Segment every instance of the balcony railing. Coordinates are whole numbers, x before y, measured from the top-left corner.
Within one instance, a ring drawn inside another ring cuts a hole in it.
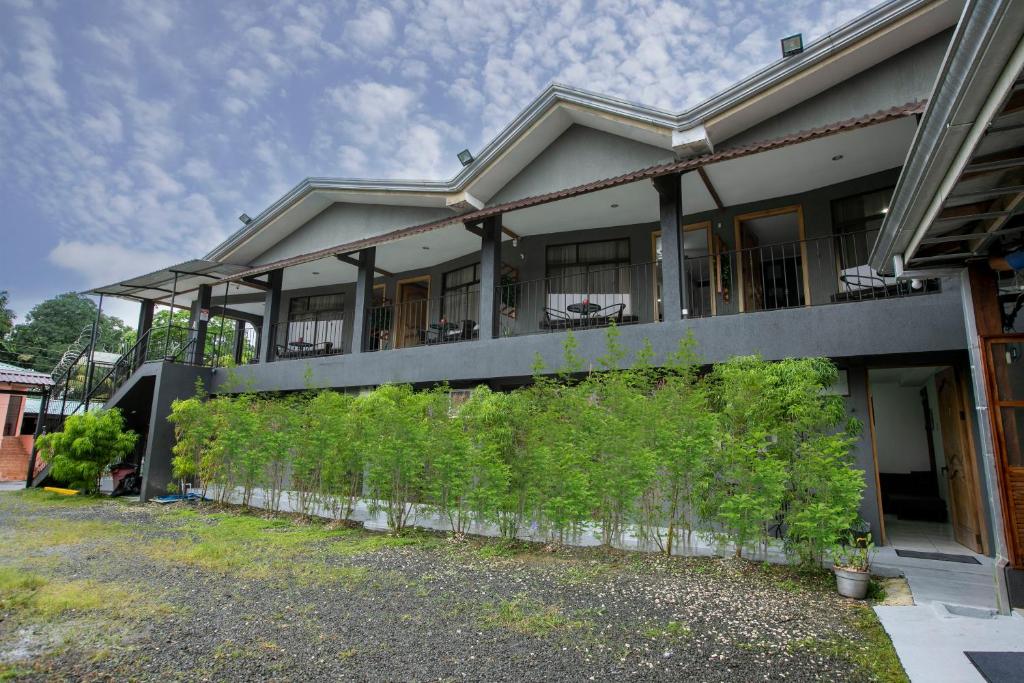
[[[333,317],[314,315],[298,320],[277,323],[271,326],[271,342],[274,346],[273,359],[280,360],[342,354],[344,345],[344,321],[335,315]]]
[[[366,336],[363,342],[363,351],[378,351],[427,345],[447,344],[471,340],[479,337],[479,325],[476,319],[479,313],[479,289],[475,288],[447,294],[438,298],[426,298],[366,308]]]

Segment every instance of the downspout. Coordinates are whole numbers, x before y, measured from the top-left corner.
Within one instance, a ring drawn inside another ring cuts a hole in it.
[[[1024,39],[1018,44],[981,109],[975,119],[967,136],[961,145],[954,160],[929,205],[910,242],[903,252],[903,261],[909,260],[918,247],[941,210],[949,194],[957,182],[996,113],[1024,67]]]

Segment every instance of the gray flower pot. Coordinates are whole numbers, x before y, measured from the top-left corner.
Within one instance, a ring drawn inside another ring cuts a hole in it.
[[[839,594],[845,597],[857,599],[864,599],[867,593],[870,576],[869,572],[846,569],[835,567],[833,570],[835,574],[837,582],[837,586]]]

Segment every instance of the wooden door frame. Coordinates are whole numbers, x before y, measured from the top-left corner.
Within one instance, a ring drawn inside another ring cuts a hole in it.
[[[737,256],[738,265],[736,272],[738,309],[740,313],[745,312],[743,273],[741,224],[745,221],[793,213],[797,213],[798,231],[798,239],[800,243],[801,261],[801,268],[803,276],[803,287],[806,307],[811,306],[806,238],[802,204],[791,205],[736,215],[734,219],[734,251]]]
[[[873,364],[864,368],[865,374],[864,378],[868,401],[869,426],[873,461],[875,470],[876,490],[883,544],[888,543],[885,527],[876,437],[873,398],[871,389],[870,370],[923,367],[950,368],[954,371],[957,389],[961,403],[961,409],[965,415],[971,415],[973,411],[966,388],[971,385],[965,383],[965,374],[961,364],[953,362],[931,362],[923,361],[918,363],[909,362],[883,363]],[[990,555],[989,527],[983,507],[983,498],[980,486],[977,452],[974,436],[973,424],[965,427],[966,436],[965,441],[966,455],[971,461],[971,473],[975,512],[978,516],[980,536],[983,554]]]
[[[710,219],[682,225],[684,236],[686,232],[698,231],[702,229],[706,230],[706,239],[708,247],[709,267],[709,276],[714,283],[717,276],[711,266],[718,256],[715,247],[713,228],[713,224]],[[651,259],[654,264],[653,283],[652,290],[654,294],[652,306],[653,312],[653,321],[658,322],[658,310],[657,263],[657,239],[663,232],[659,229],[651,232]],[[715,317],[717,313],[716,298],[716,288],[711,286],[711,315]]]
[[[432,277],[430,274],[398,279],[395,286],[395,306],[398,307],[402,305],[401,296],[403,285],[412,284],[419,282],[427,282],[427,295],[426,300],[428,309],[425,316],[429,319],[429,305],[431,293],[431,283]],[[393,348],[405,348],[404,344],[398,344],[402,338],[398,335],[399,327],[399,315],[395,315],[393,322],[394,329],[392,331],[393,338],[395,339],[395,344]]]
[[[1007,546],[1010,564],[1016,567],[1024,566],[1024,549],[1017,540],[1021,535],[1017,530],[1017,524],[1012,511],[1012,491],[1010,487],[1009,466],[1002,420],[1001,408],[1006,407],[1024,408],[1024,400],[999,400],[995,380],[991,346],[1000,343],[1024,343],[1024,334],[1001,334],[999,335],[981,335],[981,347],[990,426],[992,430],[996,475],[1004,537]]]

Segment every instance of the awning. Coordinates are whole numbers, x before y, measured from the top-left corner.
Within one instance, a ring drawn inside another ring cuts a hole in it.
[[[173,293],[182,294],[196,289],[199,285],[216,283],[249,269],[244,266],[197,259],[180,263],[154,272],[115,283],[91,289],[88,293],[138,300],[147,300],[169,302]],[[261,291],[254,287],[252,291]]]
[[[871,266],[885,274],[937,268],[961,267],[966,261],[1024,247],[1024,105],[1024,12],[1010,0],[995,2],[971,2],[954,36],[929,107],[922,120],[871,257]]]

